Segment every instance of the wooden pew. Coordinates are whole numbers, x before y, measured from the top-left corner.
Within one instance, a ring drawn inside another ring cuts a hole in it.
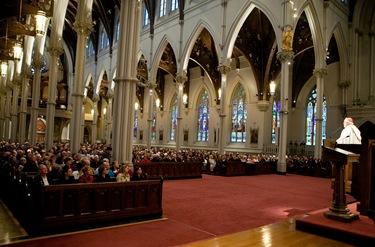
[[[145,219],[161,217],[163,213],[162,208],[162,199],[163,179],[151,180],[131,182],[116,182],[81,184],[57,185],[42,186],[38,193],[31,193],[22,213],[22,217],[29,228],[40,230],[49,230],[69,226],[85,225],[122,220]]]
[[[152,162],[150,163],[135,163],[134,166],[135,167],[139,166],[145,174],[146,172],[149,179],[155,179],[161,176],[165,179],[170,179],[193,178],[202,178],[202,162]]]

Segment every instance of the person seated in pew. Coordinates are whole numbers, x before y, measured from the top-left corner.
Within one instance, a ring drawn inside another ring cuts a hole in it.
[[[76,180],[75,180],[73,175],[72,174],[73,172],[70,166],[65,165],[62,169],[62,173],[59,180],[58,181],[59,184],[71,184],[76,183]]]
[[[42,165],[39,165],[38,170],[39,174],[34,177],[32,181],[32,185],[33,189],[40,189],[41,186],[47,186],[51,184],[52,184],[52,180],[48,174],[48,170],[47,168],[44,164],[40,164]]]
[[[141,167],[136,167],[134,170],[132,178],[131,176],[131,181],[136,181],[147,180],[147,174],[142,172],[142,171]]]
[[[129,182],[131,178],[130,174],[129,173],[129,168],[128,164],[123,164],[125,165],[121,166],[120,171],[116,177],[116,181],[119,182]]]
[[[87,166],[84,166],[82,169],[82,176],[79,177],[79,182],[82,183],[93,183],[94,181],[94,177],[92,175],[92,171],[91,167]]]
[[[111,179],[108,173],[109,172],[109,168],[103,163],[103,164],[99,166],[98,170],[98,174],[95,180],[95,182],[111,182]]]

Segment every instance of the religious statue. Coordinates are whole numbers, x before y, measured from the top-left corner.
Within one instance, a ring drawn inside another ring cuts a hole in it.
[[[292,45],[293,37],[292,30],[286,30],[288,31],[283,31],[282,36],[282,50],[285,51],[292,51]]]

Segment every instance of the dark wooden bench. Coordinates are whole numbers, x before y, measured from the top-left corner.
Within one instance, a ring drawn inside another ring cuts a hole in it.
[[[147,173],[149,179],[155,179],[161,177],[165,179],[171,179],[194,178],[202,178],[202,162],[152,162],[148,163],[134,163],[134,167],[140,166],[144,173]]]
[[[26,227],[30,229],[39,231],[55,229],[70,226],[79,226],[99,223],[108,223],[116,221],[124,221],[150,219],[162,217],[162,201],[163,179],[128,182],[109,182],[103,183],[55,185],[43,186],[38,191],[34,191],[31,186],[27,186],[30,182],[30,174],[20,174],[20,179],[14,181],[20,185],[14,195],[13,200],[18,203],[18,207],[12,209]]]

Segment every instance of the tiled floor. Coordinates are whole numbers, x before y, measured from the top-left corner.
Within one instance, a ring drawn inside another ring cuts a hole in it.
[[[24,238],[28,236],[26,232],[22,227],[17,220],[13,215],[8,209],[1,199],[0,200],[0,244],[7,244],[20,239]]]

